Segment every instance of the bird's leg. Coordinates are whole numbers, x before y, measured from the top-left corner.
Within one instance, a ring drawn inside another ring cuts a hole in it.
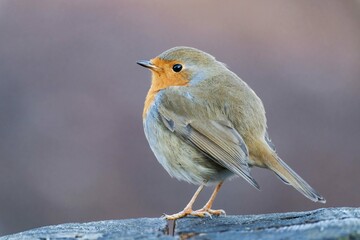
[[[220,209],[219,210],[215,210],[211,209],[211,208],[216,197],[223,183],[223,181],[222,181],[215,187],[214,191],[211,196],[207,203],[204,206],[204,207],[194,212],[202,213],[206,212],[210,214],[211,215],[224,215],[226,214],[224,210]]]
[[[168,220],[175,220],[184,217],[188,215],[191,215],[200,217],[204,217],[209,215],[209,213],[207,212],[201,212],[193,211],[192,208],[195,201],[200,193],[203,189],[205,185],[205,183],[199,186],[199,187],[193,196],[190,201],[183,210],[178,213],[170,215],[168,215],[164,214],[164,218],[165,218]]]

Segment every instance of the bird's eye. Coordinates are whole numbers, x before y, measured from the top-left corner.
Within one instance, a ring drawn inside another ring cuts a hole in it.
[[[180,64],[175,64],[175,66],[174,64],[172,68],[174,72],[180,72],[182,69],[182,65]]]

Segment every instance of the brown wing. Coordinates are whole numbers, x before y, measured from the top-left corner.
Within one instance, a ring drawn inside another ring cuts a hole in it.
[[[248,163],[248,151],[247,147],[239,133],[234,129],[229,121],[224,119],[212,120],[201,116],[205,116],[208,114],[204,114],[200,111],[208,111],[209,108],[200,107],[194,112],[194,102],[181,98],[181,109],[179,109],[179,115],[176,111],[177,109],[176,105],[170,103],[171,99],[168,98],[167,101],[160,104],[158,109],[161,118],[165,126],[171,131],[193,145],[205,155],[223,167],[242,177],[259,190],[259,186],[250,173],[250,169]],[[188,109],[188,111],[184,111],[184,109]]]

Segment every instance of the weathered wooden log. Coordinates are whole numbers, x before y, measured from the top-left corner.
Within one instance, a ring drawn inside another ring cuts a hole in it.
[[[328,208],[305,212],[278,213],[258,215],[230,216],[224,216],[208,218],[201,218],[189,217],[178,220],[175,223],[166,221],[160,218],[146,218],[104,221],[85,223],[72,223],[43,227],[11,235],[1,237],[0,240],[57,239],[157,239],[189,239],[187,238],[200,239],[274,239],[360,239],[360,208]]]

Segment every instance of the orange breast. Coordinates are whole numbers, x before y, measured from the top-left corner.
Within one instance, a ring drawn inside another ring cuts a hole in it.
[[[152,81],[151,86],[146,97],[143,114],[143,118],[145,118],[150,107],[154,101],[157,94],[160,91],[171,86],[188,86],[189,81],[188,77],[188,73],[186,71],[176,72],[173,71],[172,68],[173,65],[179,63],[178,61],[170,61],[164,60],[157,58],[155,58],[150,61],[159,68],[156,70],[152,70]]]
[[[148,111],[152,103],[154,102],[156,94],[159,92],[157,91],[155,91],[150,88],[146,97],[143,111],[143,119],[145,119]]]

